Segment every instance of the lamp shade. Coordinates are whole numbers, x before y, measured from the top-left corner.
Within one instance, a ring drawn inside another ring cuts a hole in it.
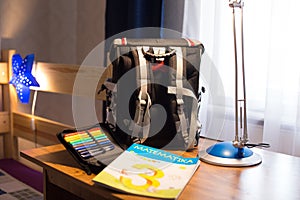
[[[31,54],[27,55],[23,60],[22,58],[19,54],[15,54],[12,58],[12,70],[13,74],[12,75],[12,79],[10,80],[10,84],[12,84],[15,88],[17,92],[18,97],[21,103],[27,103],[29,102],[30,94],[30,88],[28,87],[32,86],[39,87],[39,83],[37,82],[35,78],[32,74],[32,68],[34,60],[34,54]]]

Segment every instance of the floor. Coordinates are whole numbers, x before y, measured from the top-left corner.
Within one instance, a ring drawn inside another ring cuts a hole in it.
[[[1,159],[0,162],[0,200],[39,200],[43,199],[43,178],[42,173],[34,170],[12,159]]]

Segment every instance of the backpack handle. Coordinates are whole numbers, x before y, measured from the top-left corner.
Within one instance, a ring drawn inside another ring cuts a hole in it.
[[[146,58],[153,58],[158,59],[168,57],[170,57],[176,53],[176,50],[174,49],[170,49],[170,51],[166,53],[158,54],[152,53],[148,51],[145,51],[143,47],[142,49],[142,52]]]

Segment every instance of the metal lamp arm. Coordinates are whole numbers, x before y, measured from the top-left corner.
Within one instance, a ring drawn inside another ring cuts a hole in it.
[[[229,5],[233,10],[233,24],[234,42],[235,64],[235,137],[233,143],[234,146],[240,148],[244,147],[247,142],[248,142],[247,123],[246,99],[245,75],[244,64],[244,46],[243,25],[243,9],[244,3],[242,0],[236,1],[238,0],[229,0]],[[236,31],[235,12],[235,8],[240,8],[241,10],[241,37],[242,59],[242,70],[243,92],[243,98],[238,100],[238,63],[237,48]],[[239,128],[239,116],[240,118],[240,124],[241,130],[243,127],[243,131],[241,139],[238,134]],[[239,102],[243,102],[243,111],[241,108],[239,113],[239,110]]]

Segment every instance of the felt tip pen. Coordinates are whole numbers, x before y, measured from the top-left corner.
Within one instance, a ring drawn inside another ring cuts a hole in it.
[[[91,139],[80,139],[71,141],[69,142],[73,145],[74,143],[74,145],[78,143],[84,143],[91,142],[94,140],[90,138]]]
[[[91,154],[91,155],[99,153],[103,153],[106,151],[103,149],[99,149],[95,150],[87,150],[79,153],[83,155],[84,154]]]
[[[106,141],[97,141],[98,144],[103,145],[107,144],[111,144],[112,143],[108,140],[104,140]]]
[[[77,135],[86,134],[86,132],[75,132],[73,133],[69,133],[64,135],[64,138],[69,137],[76,136]]]
[[[91,141],[91,142],[82,143],[78,144],[74,144],[72,145],[74,149],[75,148],[81,146],[82,146],[86,145],[84,146],[89,145],[95,144],[95,141]]]
[[[107,151],[109,151],[114,149],[114,145],[109,145],[111,146],[102,147]]]
[[[95,143],[96,144],[85,145],[77,147],[74,149],[77,150],[83,149],[86,148],[84,149],[90,148],[96,146],[94,147],[98,146],[97,147],[99,146]]]
[[[105,136],[107,135],[102,135],[104,136],[91,136],[93,137],[97,140],[109,139]]]
[[[84,146],[85,148],[78,149],[77,151],[80,152],[89,151],[98,150],[99,148],[99,146],[98,145],[94,145],[96,146],[88,147]]]
[[[103,150],[102,151],[94,152],[88,152],[85,154],[81,154],[82,157],[87,158],[88,158],[102,154],[106,151]]]
[[[91,136],[86,133],[79,133],[81,134],[72,135],[64,137],[65,138],[80,138],[85,137],[89,137]]]
[[[78,140],[87,139],[92,138],[90,136],[86,135],[76,135],[72,136],[63,138],[66,140],[64,141],[70,142]]]

